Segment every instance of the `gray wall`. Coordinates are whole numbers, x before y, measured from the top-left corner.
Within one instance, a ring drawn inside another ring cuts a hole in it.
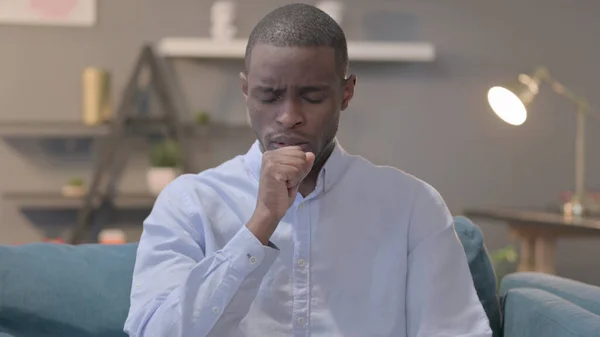
[[[574,128],[573,108],[545,87],[527,123],[518,129],[501,123],[485,105],[486,89],[497,81],[511,78],[516,72],[529,71],[539,64],[547,65],[555,76],[589,99],[594,106],[600,106],[596,91],[600,84],[600,45],[594,42],[600,34],[600,3],[593,0],[478,1],[474,0],[346,1],[348,10],[344,23],[349,39],[394,39],[431,41],[440,53],[436,63],[395,65],[358,65],[352,68],[358,76],[357,92],[349,110],[343,116],[339,138],[349,152],[360,154],[378,164],[393,165],[416,175],[432,184],[442,193],[453,212],[476,206],[520,206],[543,207],[559,202],[559,192],[572,187]],[[92,65],[109,68],[114,77],[114,91],[117,96],[123,87],[141,43],[169,36],[208,36],[210,1],[186,0],[171,1],[145,0],[131,1],[103,0],[99,2],[99,24],[91,29],[21,26],[0,26],[0,116],[1,120],[79,120],[80,72],[84,66]],[[244,111],[238,80],[239,62],[213,62],[179,61],[176,65],[191,108],[208,108],[216,119],[243,121]],[[0,193],[10,190],[57,189],[73,172],[89,175],[89,166],[84,162],[53,162],[34,146],[15,146],[3,141],[0,145]],[[599,240],[561,240],[558,247],[558,271],[561,275],[600,285]],[[0,243],[26,242],[38,240],[42,228],[34,226],[10,203],[4,202],[1,209]],[[263,13],[287,1],[240,1],[239,35],[246,36]],[[600,123],[590,124],[588,135],[588,186],[600,188],[600,150],[595,146],[600,140]],[[204,163],[209,166],[247,149],[247,140],[214,144],[210,159]],[[133,160],[124,180],[124,189],[143,190],[145,157]],[[481,222],[488,247],[493,250],[507,243],[507,234],[503,224]],[[68,222],[69,215],[61,214],[54,222]]]

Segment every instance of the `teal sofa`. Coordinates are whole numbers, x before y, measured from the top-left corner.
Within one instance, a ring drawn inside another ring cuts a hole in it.
[[[130,289],[137,245],[133,243],[121,245],[101,245],[91,244],[75,246],[49,243],[38,243],[19,246],[0,246],[0,337],[125,337],[123,326],[128,310]],[[490,321],[495,337],[541,336],[546,337],[600,337],[600,288],[561,278],[532,273],[515,273],[504,278],[497,293],[496,277],[483,242],[480,229],[465,217],[455,217],[456,231],[466,253],[477,292]]]

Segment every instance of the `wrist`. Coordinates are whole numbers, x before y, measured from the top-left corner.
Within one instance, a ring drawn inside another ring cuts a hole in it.
[[[249,221],[246,226],[256,237],[264,245],[268,245],[271,236],[275,230],[279,222],[279,219],[267,210],[259,209],[257,206],[257,208]]]
[[[259,205],[257,205],[251,218],[251,220],[259,223],[264,224],[269,227],[276,227],[281,219],[277,215],[271,211],[266,207]]]

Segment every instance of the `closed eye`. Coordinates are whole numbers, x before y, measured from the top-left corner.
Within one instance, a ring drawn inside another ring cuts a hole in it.
[[[281,99],[282,97],[282,95],[272,95],[268,97],[262,97],[258,99],[263,103],[273,103]]]
[[[323,102],[325,100],[322,98],[317,98],[303,97],[304,100],[312,104],[318,104]]]

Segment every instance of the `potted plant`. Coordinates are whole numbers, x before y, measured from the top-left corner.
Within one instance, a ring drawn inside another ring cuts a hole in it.
[[[151,166],[147,173],[147,182],[149,190],[153,195],[158,195],[162,190],[166,186],[179,175],[180,153],[178,144],[174,140],[166,139],[152,146],[150,153],[150,162]]]
[[[200,126],[208,124],[210,121],[210,115],[207,111],[201,110],[195,114],[194,119],[195,123]]]
[[[80,197],[84,197],[87,192],[83,178],[76,177],[72,177],[74,178],[69,179],[66,184],[62,187],[62,194],[66,197],[74,197],[72,198]]]
[[[497,286],[499,287],[500,283],[504,276],[515,271],[518,255],[516,248],[512,245],[508,245],[495,251],[490,254],[490,258],[495,270],[497,279]]]

